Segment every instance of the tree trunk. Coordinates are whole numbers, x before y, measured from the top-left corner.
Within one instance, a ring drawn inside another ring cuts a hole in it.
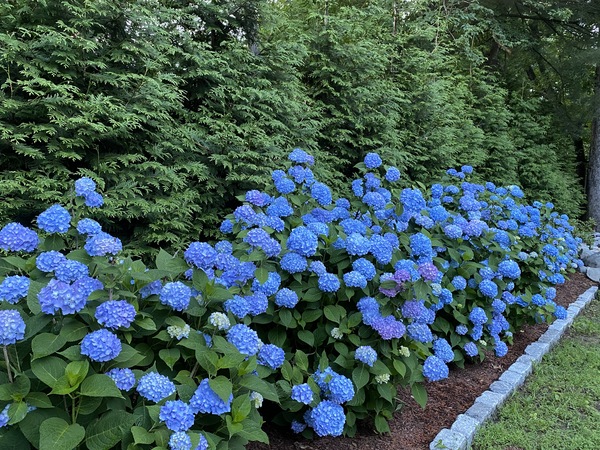
[[[600,232],[600,65],[597,65],[595,72],[595,93],[594,110],[592,124],[592,135],[589,162],[589,170],[587,187],[588,201],[588,216],[596,221],[596,230]]]

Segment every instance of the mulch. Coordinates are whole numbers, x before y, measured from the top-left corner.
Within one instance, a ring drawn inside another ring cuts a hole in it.
[[[368,429],[360,429],[358,434],[352,438],[321,438],[309,441],[294,435],[291,432],[266,425],[266,431],[270,439],[270,445],[253,443],[248,446],[248,450],[286,450],[290,449],[309,450],[413,450],[428,449],[430,443],[441,429],[450,427],[458,415],[465,412],[482,393],[524,352],[525,347],[539,338],[548,328],[547,324],[526,325],[520,332],[514,334],[514,341],[506,356],[499,358],[489,353],[481,364],[469,364],[463,369],[451,368],[448,379],[437,382],[425,384],[429,399],[426,408],[422,409],[412,398],[408,390],[400,389],[398,395],[404,405],[390,423],[391,433],[386,435],[379,435]],[[556,303],[567,307],[589,288],[598,285],[579,272],[571,275],[566,283],[557,287]]]

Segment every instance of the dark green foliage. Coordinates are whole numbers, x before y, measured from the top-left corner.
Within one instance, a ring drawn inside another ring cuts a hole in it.
[[[0,190],[2,223],[11,220],[31,221],[49,203],[58,201],[70,182],[83,174],[96,179],[108,200],[98,217],[140,253],[159,246],[179,248],[188,240],[216,236],[220,213],[237,205],[236,196],[250,188],[266,184],[270,170],[280,165],[290,147],[300,146],[310,151],[320,162],[317,176],[342,194],[363,155],[374,150],[416,182],[431,182],[443,168],[472,164],[483,177],[498,184],[523,184],[529,197],[553,200],[562,211],[578,216],[584,200],[575,165],[582,174],[582,147],[586,137],[586,114],[567,94],[588,85],[584,76],[559,78],[550,68],[561,55],[562,44],[547,42],[548,29],[517,25],[500,2],[415,1],[400,4],[392,2],[296,1],[283,4],[240,0],[185,4],[166,0],[42,1],[13,0],[0,6]],[[548,13],[550,20],[565,20],[567,4]]]

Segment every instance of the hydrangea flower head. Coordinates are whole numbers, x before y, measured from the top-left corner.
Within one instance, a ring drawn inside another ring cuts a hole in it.
[[[209,381],[206,377],[200,383],[194,394],[190,400],[189,404],[194,414],[199,413],[220,415],[231,411],[231,403],[233,400],[233,395],[230,396],[227,402],[223,401],[210,387]]]
[[[45,272],[51,272],[53,271],[66,260],[66,257],[61,253],[57,251],[48,251],[40,253],[36,259],[36,266],[40,271]]]
[[[160,301],[162,304],[167,305],[177,311],[184,311],[189,305],[192,294],[191,288],[181,282],[177,281],[178,282],[169,282],[164,285],[159,295]]]
[[[292,161],[299,164],[303,164],[314,165],[314,157],[303,150],[299,148],[295,148],[290,154],[288,158]]]
[[[96,184],[91,178],[87,177],[83,177],[77,180],[76,180],[74,184],[75,188],[75,192],[76,196],[80,196],[84,197],[96,190]]]
[[[287,252],[282,258],[280,263],[282,269],[291,274],[303,272],[306,268],[308,264],[306,258],[294,252]]]
[[[96,308],[95,316],[99,323],[107,328],[115,329],[122,327],[127,329],[135,319],[136,311],[133,305],[124,300],[110,300],[102,303]]]
[[[307,257],[312,256],[316,253],[318,244],[318,237],[306,227],[301,226],[292,230],[286,244],[287,248],[303,256]]]
[[[266,366],[273,370],[275,370],[283,365],[285,358],[285,352],[279,347],[273,344],[268,344],[261,347],[258,353],[258,363],[262,365]]]
[[[96,221],[92,219],[88,218],[84,218],[78,222],[76,228],[79,234],[83,234],[92,236],[102,232],[102,228],[100,224]]]
[[[227,334],[227,340],[237,348],[240,353],[245,354],[249,356],[254,355],[259,352],[260,340],[256,332],[244,324],[237,324],[230,328]]]
[[[217,252],[210,244],[203,242],[192,242],[184,253],[184,259],[190,264],[195,266],[200,269],[208,269],[214,266],[217,256]]]
[[[25,276],[15,275],[6,277],[0,284],[0,302],[5,301],[11,304],[16,304],[21,299],[27,296],[30,285],[30,279]]]
[[[173,433],[170,437],[168,444],[170,450],[191,450],[192,444],[190,436],[186,432],[182,431],[178,431]]]
[[[156,372],[149,372],[141,377],[138,383],[137,390],[140,395],[146,399],[157,403],[176,392],[176,388],[173,382],[167,377]]]
[[[39,228],[49,233],[66,233],[70,227],[71,216],[67,210],[62,206],[58,204],[55,204],[40,214],[37,219],[37,224]]]
[[[342,434],[346,418],[342,406],[333,402],[328,400],[322,401],[312,410],[307,418],[309,419],[309,424],[314,430],[318,436],[339,436]]]
[[[275,302],[277,306],[289,308],[294,308],[299,301],[298,296],[295,291],[287,288],[283,288],[278,291],[275,298]]]
[[[101,330],[94,331],[86,335],[81,342],[81,354],[89,357],[92,361],[101,362],[109,361],[117,357],[123,348],[121,342],[117,336],[111,332],[105,329],[99,329]]]
[[[449,363],[454,360],[454,353],[450,345],[446,339],[440,339],[435,340],[433,344],[433,348],[435,356],[436,356],[446,363]]]
[[[84,248],[90,256],[98,256],[115,255],[122,251],[122,243],[119,239],[104,232],[99,233],[89,237],[84,246]]]
[[[399,180],[401,176],[400,170],[399,170],[395,167],[389,167],[386,172],[385,177],[385,179],[389,182],[395,182]]]
[[[127,368],[114,368],[106,373],[115,383],[118,389],[125,391],[132,389],[136,382],[135,375],[131,369]]]
[[[89,275],[89,271],[88,266],[81,262],[73,260],[65,259],[55,270],[55,275],[58,280],[65,282],[72,282]]]
[[[101,194],[97,192],[94,191],[89,193],[84,197],[86,206],[93,208],[97,208],[102,206],[104,204],[104,200]]]
[[[423,367],[423,374],[428,381],[439,381],[448,377],[449,371],[448,366],[444,362],[444,361],[436,356],[429,356],[425,361]]]
[[[307,383],[303,383],[303,384],[292,386],[291,399],[297,401],[306,405],[309,405],[313,400],[313,391]]]
[[[159,419],[164,422],[169,430],[177,432],[186,431],[194,424],[194,413],[189,405],[179,399],[174,401],[168,401],[160,408]]]
[[[37,248],[39,241],[39,237],[34,231],[16,222],[12,222],[4,226],[0,232],[0,249],[17,252],[17,251],[32,252]]]
[[[382,164],[382,160],[380,156],[376,153],[369,153],[365,156],[364,160],[365,166],[369,169],[373,169],[378,167]]]
[[[336,275],[328,273],[323,273],[325,274],[320,275],[318,279],[318,286],[321,291],[330,293],[338,291],[340,287],[340,280]]]
[[[355,352],[355,359],[364,363],[371,367],[372,367],[377,359],[377,353],[372,347],[368,346],[362,346],[357,348]]]
[[[310,190],[311,196],[322,206],[329,206],[332,202],[332,195],[330,189],[324,184],[320,182],[315,182],[311,185]]]
[[[0,310],[0,344],[5,345],[11,345],[24,338],[26,325],[21,316],[17,310]]]
[[[218,312],[213,312],[209,317],[209,323],[213,326],[220,330],[228,330],[231,325],[228,317],[224,313]]]

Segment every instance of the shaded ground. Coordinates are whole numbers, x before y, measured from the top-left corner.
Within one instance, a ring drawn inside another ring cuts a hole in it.
[[[429,399],[426,409],[421,409],[406,391],[400,391],[399,396],[405,404],[404,408],[398,412],[390,424],[391,431],[390,435],[378,435],[368,430],[362,430],[353,438],[322,438],[311,441],[299,439],[285,430],[267,427],[267,432],[271,441],[270,445],[254,444],[248,445],[249,450],[285,450],[290,449],[313,450],[413,450],[428,449],[430,443],[440,430],[451,426],[457,415],[468,409],[476,398],[490,386],[523,352],[526,346],[540,337],[547,329],[546,323],[532,326],[527,326],[514,336],[514,343],[505,357],[498,358],[490,354],[482,364],[470,365],[462,369],[451,369],[448,379],[426,385]],[[556,303],[567,307],[581,294],[590,287],[597,284],[580,273],[571,274],[569,281],[563,285],[557,287]]]

